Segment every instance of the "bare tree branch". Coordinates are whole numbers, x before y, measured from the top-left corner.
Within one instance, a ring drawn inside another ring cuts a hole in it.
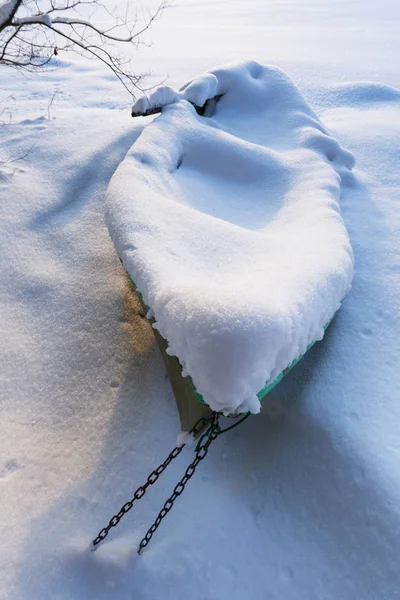
[[[120,15],[110,10],[102,0],[8,0],[0,2],[0,64],[24,70],[32,71],[49,63],[54,56],[66,51],[72,51],[99,61],[108,67],[131,95],[135,97],[134,90],[144,91],[142,84],[144,74],[134,74],[130,64],[130,60],[120,53],[119,45],[132,45],[136,47],[143,43],[141,37],[161,14],[166,6],[166,0],[162,0],[156,11],[140,26],[138,18],[129,16],[128,5],[125,15]],[[105,29],[102,23],[112,20],[112,25]],[[89,18],[87,13],[90,8],[94,10]]]

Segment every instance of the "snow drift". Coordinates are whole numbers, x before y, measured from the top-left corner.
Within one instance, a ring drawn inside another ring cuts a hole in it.
[[[181,92],[162,90],[136,104],[136,111],[164,104],[161,115],[149,123],[115,173],[108,187],[106,221],[117,252],[155,318],[157,328],[168,342],[170,354],[178,356],[185,375],[191,376],[198,392],[213,409],[225,412],[249,410],[255,414],[260,408],[257,393],[304,352],[310,344],[323,338],[324,327],[334,314],[351,285],[353,270],[353,255],[339,206],[341,180],[354,166],[354,158],[331,137],[290,79],[280,69],[247,62],[216,69],[182,87]],[[210,99],[208,116],[200,116],[193,105],[202,106]]]

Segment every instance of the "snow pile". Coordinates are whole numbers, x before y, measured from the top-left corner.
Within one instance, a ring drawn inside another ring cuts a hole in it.
[[[207,101],[214,99],[226,93],[229,84],[223,76],[218,77],[214,72],[208,72],[203,75],[187,83],[177,92],[168,86],[161,86],[157,88],[150,94],[139,98],[134,104],[132,108],[132,116],[145,115],[156,109],[160,109],[168,105],[182,100],[186,100],[198,107],[203,107]],[[254,74],[262,66],[253,63],[252,69]]]
[[[181,90],[179,98],[163,92],[153,97],[167,101],[161,116],[148,125],[112,178],[107,195],[107,223],[119,256],[154,314],[157,328],[169,344],[169,352],[179,358],[185,374],[191,376],[198,391],[213,409],[226,412],[249,410],[255,414],[261,408],[256,394],[306,350],[309,344],[323,337],[324,327],[336,311],[350,287],[353,270],[352,251],[339,208],[340,183],[354,165],[354,158],[330,136],[297,89],[281,70],[248,61],[215,70],[191,82]],[[212,118],[200,117],[188,101],[201,107],[207,100],[220,96]]]
[[[151,112],[153,110],[173,103],[180,98],[179,97],[178,93],[168,86],[160,86],[148,96],[142,96],[136,101],[132,108],[132,116],[144,115]]]

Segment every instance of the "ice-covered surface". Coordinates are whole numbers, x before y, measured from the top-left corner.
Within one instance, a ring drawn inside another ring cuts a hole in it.
[[[250,56],[263,63],[279,65],[294,81],[333,136],[357,157],[352,187],[342,187],[341,212],[351,238],[356,266],[352,289],[325,336],[267,398],[260,415],[217,439],[209,454],[142,556],[136,556],[137,544],[192,457],[194,448],[187,447],[96,553],[86,552],[90,541],[174,445],[180,423],[161,357],[131,292],[104,223],[104,194],[112,174],[147,121],[130,119],[130,100],[100,67],[61,56],[57,69],[27,79],[13,71],[1,70],[0,163],[0,355],[0,600],[266,600],[399,600],[400,581],[400,475],[400,391],[399,387],[400,283],[399,141],[400,137],[399,0],[241,1],[202,2],[186,0],[167,11],[150,33],[155,44],[134,57],[141,71],[154,70],[154,81],[176,87],[214,65]]]
[[[353,270],[352,252],[339,207],[340,187],[352,181],[350,172],[355,160],[328,133],[294,85],[281,70],[250,61],[216,69],[185,86],[185,96],[198,106],[215,97],[221,97],[211,118],[198,116],[192,105],[184,99],[165,106],[161,116],[148,125],[112,178],[107,194],[107,223],[119,256],[155,316],[155,326],[169,343],[168,353],[177,356],[186,375],[190,375],[198,391],[212,409],[226,413],[261,410],[257,393],[305,351],[309,345],[323,337],[324,327],[338,309],[350,286]]]

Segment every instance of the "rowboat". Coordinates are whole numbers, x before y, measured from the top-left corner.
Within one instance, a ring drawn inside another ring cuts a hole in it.
[[[354,166],[354,158],[329,133],[291,80],[279,69],[248,61],[213,69],[183,86],[178,92],[164,86],[137,101],[132,110],[133,116],[159,114],[151,118],[110,181],[106,198],[106,220],[115,248],[154,328],[171,379],[184,430],[188,430],[199,417],[214,412],[229,415],[260,412],[261,400],[323,335],[350,288],[353,275],[353,252],[339,206],[341,183]]]

